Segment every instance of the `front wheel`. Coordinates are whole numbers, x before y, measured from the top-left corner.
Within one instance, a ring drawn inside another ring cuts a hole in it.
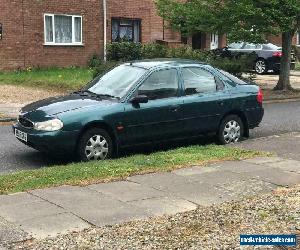
[[[86,131],[81,137],[78,144],[78,155],[81,161],[106,160],[105,159],[111,158],[113,154],[113,144],[112,140],[110,136],[105,130],[98,128],[94,128]]]
[[[258,74],[264,74],[268,72],[267,64],[265,60],[263,59],[258,59],[255,64],[255,72]]]
[[[223,119],[222,121],[219,128],[218,135],[218,139],[221,144],[224,145],[232,143],[236,143],[240,141],[243,137],[244,131],[244,127],[243,123],[239,117],[240,116],[234,115],[230,115]]]

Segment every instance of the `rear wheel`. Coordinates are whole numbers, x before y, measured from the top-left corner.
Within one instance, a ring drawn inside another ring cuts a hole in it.
[[[219,142],[223,145],[239,142],[243,138],[244,132],[244,126],[242,121],[239,116],[235,115],[229,115],[223,119],[220,125],[218,133],[218,138]]]
[[[78,144],[78,153],[80,160],[84,161],[103,160],[111,158],[113,154],[113,144],[112,140],[110,136],[105,130],[98,128],[94,128],[86,131],[81,137]]]
[[[258,74],[264,74],[268,72],[267,65],[266,61],[263,59],[258,59],[255,64],[255,72]]]

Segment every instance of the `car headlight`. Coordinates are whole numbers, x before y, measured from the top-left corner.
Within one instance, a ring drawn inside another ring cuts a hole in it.
[[[48,132],[60,130],[63,126],[63,122],[61,120],[57,119],[53,119],[48,121],[42,122],[38,122],[34,124],[34,129],[41,131],[50,131]]]

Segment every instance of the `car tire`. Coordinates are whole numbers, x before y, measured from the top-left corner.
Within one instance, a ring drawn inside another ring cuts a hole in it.
[[[221,121],[221,122],[218,133],[218,141],[219,141],[221,145],[226,145],[232,143],[236,143],[242,140],[244,133],[244,125],[242,121],[239,116],[235,115],[230,115],[226,117]]]
[[[256,61],[255,66],[255,71],[256,73],[261,75],[267,73],[268,71],[268,69],[267,64],[265,60],[261,58],[260,58]]]
[[[99,128],[92,128],[83,133],[83,134],[80,138],[78,143],[77,152],[80,160],[83,161],[88,162],[86,161],[101,160],[109,159],[112,157],[114,149],[113,142],[108,132],[103,129]]]

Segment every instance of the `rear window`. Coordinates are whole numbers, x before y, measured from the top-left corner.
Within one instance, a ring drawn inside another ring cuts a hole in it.
[[[246,85],[247,83],[239,78],[225,71],[219,69],[220,72],[225,76],[232,81],[233,81],[238,84],[241,85]]]

